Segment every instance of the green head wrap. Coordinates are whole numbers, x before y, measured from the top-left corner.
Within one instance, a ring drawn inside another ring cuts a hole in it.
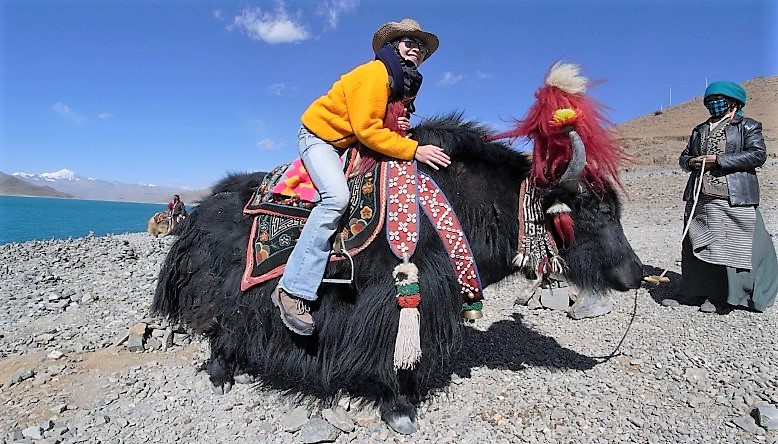
[[[722,95],[734,99],[740,103],[737,114],[742,116],[743,114],[742,110],[746,104],[747,96],[745,90],[736,83],[728,81],[718,81],[710,84],[706,89],[704,94],[704,98],[713,95]]]

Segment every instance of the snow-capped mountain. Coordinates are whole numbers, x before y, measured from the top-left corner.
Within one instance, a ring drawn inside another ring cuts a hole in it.
[[[58,180],[79,180],[74,172],[68,169],[62,169],[58,171],[51,173],[42,173],[40,176],[45,179]]]
[[[86,179],[80,176],[71,170],[67,169],[62,169],[58,171],[49,173],[32,174],[34,173],[16,172],[11,175],[16,177],[25,179],[29,181],[53,181],[62,180],[73,181],[82,180]]]
[[[56,172],[35,174],[23,172],[13,172],[12,176],[23,180],[34,185],[45,186],[80,199],[120,201],[164,203],[169,202],[173,194],[179,194],[184,201],[188,203],[201,198],[208,190],[185,190],[176,188],[152,185],[132,184],[88,178],[81,176],[69,169],[62,169]]]

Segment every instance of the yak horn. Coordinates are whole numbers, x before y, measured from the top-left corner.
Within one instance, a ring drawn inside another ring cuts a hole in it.
[[[586,154],[584,144],[580,136],[576,131],[571,129],[568,133],[571,141],[572,149],[572,157],[566,170],[560,180],[560,186],[564,187],[567,190],[574,193],[578,191],[578,185],[582,174],[586,164]]]

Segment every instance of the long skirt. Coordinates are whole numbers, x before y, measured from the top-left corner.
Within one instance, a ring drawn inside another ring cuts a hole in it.
[[[778,292],[778,261],[772,239],[767,232],[760,212],[756,208],[756,224],[753,237],[751,256],[752,270],[731,267],[703,262],[693,254],[688,236],[684,238],[682,245],[682,266],[681,295],[685,300],[702,302],[707,299],[717,306],[727,304],[746,308],[761,312],[772,306]]]

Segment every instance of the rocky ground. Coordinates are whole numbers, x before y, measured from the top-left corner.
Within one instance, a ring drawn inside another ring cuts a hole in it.
[[[196,371],[208,356],[208,344],[147,316],[157,273],[172,238],[152,239],[146,233],[0,245],[0,442],[100,442],[149,443],[206,442],[242,443],[357,442],[437,443],[446,442],[514,443],[706,442],[778,443],[778,352],[776,340],[778,314],[775,307],[762,314],[738,310],[726,315],[704,314],[689,306],[663,307],[658,301],[677,292],[682,206],[679,196],[686,176],[674,168],[625,172],[623,179],[628,193],[623,216],[624,231],[649,271],[657,274],[667,267],[671,283],[613,295],[618,302],[613,312],[599,318],[572,320],[563,312],[512,305],[519,281],[505,282],[487,289],[485,317],[468,327],[468,343],[451,372],[449,385],[426,398],[419,411],[420,430],[412,436],[397,435],[381,422],[374,408],[344,397],[336,404],[291,398],[255,384],[238,384],[225,396],[213,395],[205,373]],[[771,159],[759,173],[762,185],[762,211],[772,237],[778,234],[778,161]]]

